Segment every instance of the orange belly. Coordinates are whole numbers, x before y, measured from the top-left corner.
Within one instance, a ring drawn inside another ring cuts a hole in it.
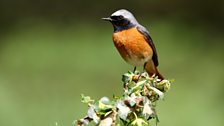
[[[152,48],[150,46],[147,42],[142,34],[135,28],[130,28],[132,29],[129,29],[114,33],[113,36],[113,40],[114,44],[122,57],[125,61],[135,66],[143,66],[144,64],[145,63],[152,58],[153,52]]]

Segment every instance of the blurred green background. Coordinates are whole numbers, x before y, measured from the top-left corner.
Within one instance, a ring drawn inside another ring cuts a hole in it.
[[[71,126],[74,120],[85,116],[87,110],[87,106],[80,102],[80,94],[88,95],[95,99],[105,96],[112,98],[113,93],[118,96],[122,94],[121,74],[133,69],[133,67],[124,62],[113,45],[111,37],[113,29],[112,25],[99,19],[102,17],[106,17],[118,9],[125,8],[133,12],[139,22],[149,29],[158,51],[160,64],[159,68],[162,74],[170,79],[175,79],[175,83],[172,86],[170,92],[167,93],[165,101],[158,102],[157,110],[161,121],[159,126],[223,126],[224,122],[224,102],[223,98],[224,94],[224,82],[223,78],[224,72],[224,49],[224,2],[220,0],[206,1],[195,0],[183,1],[174,0],[168,1],[145,0],[137,1],[132,0],[128,1],[123,1],[115,0],[111,1],[67,0],[62,1],[40,0],[1,0],[0,3],[0,74],[0,126],[55,126],[57,122],[59,126]]]

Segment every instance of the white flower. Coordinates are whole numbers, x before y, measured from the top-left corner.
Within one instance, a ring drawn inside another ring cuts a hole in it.
[[[106,118],[102,120],[101,119],[99,126],[111,126],[113,122],[112,118],[108,117]]]
[[[91,106],[88,110],[87,115],[88,113],[88,117],[93,119],[95,123],[98,123],[100,119],[97,115],[93,107]]]
[[[142,114],[143,113],[144,115],[148,115],[146,114],[151,115],[154,113],[152,109],[149,104],[149,101],[147,101],[144,105]]]
[[[162,92],[156,88],[150,86],[149,88],[153,90],[156,94],[158,94],[160,99],[164,99],[164,93]]]
[[[127,117],[130,112],[130,108],[125,105],[123,101],[119,101],[121,102],[118,102],[116,106],[118,109],[118,114],[121,119],[126,120]]]

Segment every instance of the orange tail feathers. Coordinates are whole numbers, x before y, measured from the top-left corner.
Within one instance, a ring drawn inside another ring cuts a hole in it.
[[[160,73],[157,68],[154,64],[153,60],[149,60],[146,64],[145,69],[147,73],[151,76],[155,74],[157,76],[158,76],[159,79],[163,80],[164,78]]]

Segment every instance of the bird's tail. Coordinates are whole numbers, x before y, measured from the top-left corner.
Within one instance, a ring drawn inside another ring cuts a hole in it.
[[[163,80],[164,78],[160,73],[157,68],[154,64],[153,60],[150,60],[146,63],[145,68],[146,72],[151,76],[155,74],[157,76],[158,76],[159,79]]]

